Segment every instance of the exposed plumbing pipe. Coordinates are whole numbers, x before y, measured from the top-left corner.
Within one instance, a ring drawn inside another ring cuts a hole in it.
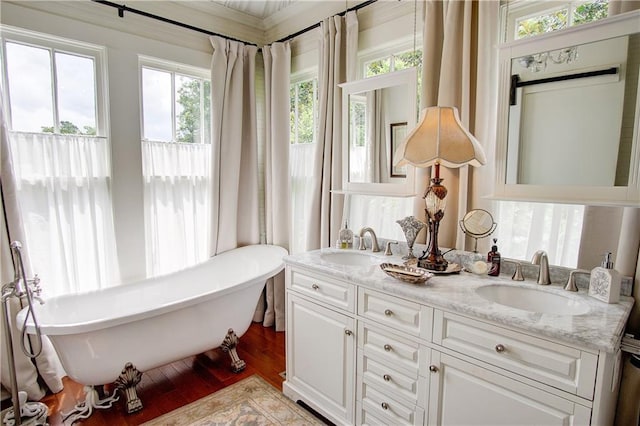
[[[39,326],[33,311],[33,299],[31,285],[38,287],[39,280],[36,275],[35,280],[27,281],[21,251],[22,245],[17,241],[11,242],[11,248],[14,253],[14,280],[10,283],[2,286],[3,322],[4,331],[7,341],[7,355],[11,385],[12,403],[12,409],[7,409],[1,421],[4,426],[38,425],[47,426],[48,409],[46,405],[38,402],[26,402],[26,392],[18,392],[13,343],[13,336],[10,318],[10,299],[17,298],[19,302],[25,295],[29,306],[25,320],[31,315],[36,331],[37,351],[30,350],[25,342],[26,327],[23,327],[21,338],[21,349],[28,358],[35,358],[42,352],[42,338]]]

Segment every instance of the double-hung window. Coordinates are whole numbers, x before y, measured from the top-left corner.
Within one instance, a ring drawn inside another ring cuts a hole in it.
[[[196,69],[182,65],[157,61],[143,57],[141,65],[143,131],[142,152],[144,188],[145,240],[148,277],[175,271],[202,262],[209,256],[211,180],[211,123],[210,119],[211,85],[207,70]]]
[[[24,243],[34,270],[41,278],[46,297],[99,289],[119,282],[110,188],[111,171],[109,142],[106,136],[106,94],[104,76],[104,48],[19,30],[3,29],[3,87],[12,163],[16,176],[17,196],[26,238]]]
[[[310,205],[310,196],[312,189],[314,155],[316,147],[317,136],[318,96],[317,78],[308,74],[295,75],[290,85],[290,161],[292,222],[291,227],[291,240],[290,249],[292,253],[302,252],[306,250],[306,238],[308,217]]]

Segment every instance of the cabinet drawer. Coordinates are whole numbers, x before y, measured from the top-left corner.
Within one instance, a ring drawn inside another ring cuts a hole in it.
[[[362,388],[363,384],[373,385],[379,389],[386,395],[393,395],[404,400],[408,405],[419,405],[426,400],[426,380],[415,373],[411,374],[399,371],[381,362],[375,360],[365,355],[362,350],[358,350],[358,376],[360,379],[359,388]]]
[[[373,386],[363,383],[361,390],[362,394],[360,400],[362,405],[359,415],[361,420],[361,424],[392,425],[422,425],[424,422],[424,410],[414,405],[408,405],[391,396],[387,393]]]
[[[597,355],[566,346],[472,319],[436,310],[434,317],[434,328],[433,339],[435,343],[512,372],[524,375],[532,379],[591,400],[593,397],[598,359]]]
[[[345,310],[352,313],[355,311],[355,286],[345,282],[320,275],[315,275],[301,271],[293,268],[289,270],[288,279],[288,288],[317,300]]]
[[[374,320],[380,323],[413,335],[422,337],[426,340],[430,340],[431,336],[433,308],[419,305],[419,304],[390,296],[365,288],[360,287],[359,290],[358,314],[363,317]]]
[[[412,375],[418,375],[420,365],[426,365],[425,357],[426,351],[420,349],[420,345],[416,342],[401,337],[389,331],[381,330],[377,325],[373,326],[362,321],[358,321],[358,344],[364,355],[386,365],[393,365],[395,369],[407,372]]]

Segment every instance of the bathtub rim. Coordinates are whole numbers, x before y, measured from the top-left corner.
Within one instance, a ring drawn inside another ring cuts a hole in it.
[[[110,318],[101,318],[80,323],[52,324],[42,323],[38,317],[41,334],[46,335],[69,335],[87,333],[105,329],[140,320],[152,318],[160,315],[197,305],[233,292],[239,291],[252,286],[260,282],[265,282],[285,269],[285,262],[281,259],[280,263],[275,267],[251,279],[226,288],[196,295],[192,297],[178,300],[173,303],[157,307],[151,310],[136,312],[126,315]],[[27,334],[35,334],[35,328],[32,318],[25,324],[25,319],[27,308],[20,310],[16,317],[16,324],[21,331],[26,325]],[[265,244],[255,244],[232,249],[213,257],[222,256],[235,250],[257,250],[248,248],[257,247],[267,247],[271,250],[281,251],[282,258],[288,254],[287,250],[277,245]],[[160,277],[154,277],[136,281],[126,285],[132,285]],[[63,295],[51,299],[73,298],[79,295]],[[184,269],[195,268],[209,261],[212,257],[201,263]],[[180,270],[163,276],[179,274]],[[94,291],[81,294],[93,294],[101,291]]]

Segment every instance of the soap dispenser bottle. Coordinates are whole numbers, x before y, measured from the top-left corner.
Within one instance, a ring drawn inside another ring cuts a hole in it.
[[[613,268],[613,263],[611,260],[611,253],[609,252],[604,254],[602,265],[593,269],[590,276],[590,281],[588,294],[593,297],[608,303],[618,303],[620,295],[621,279],[619,272]]]
[[[344,249],[349,249],[353,248],[353,231],[350,230],[346,221],[344,227],[339,232],[338,236],[339,248]]]
[[[500,272],[501,255],[498,251],[497,243],[497,239],[495,237],[493,240],[493,244],[490,251],[487,256],[487,262],[490,263],[490,267],[488,275],[493,276],[499,276]]]

